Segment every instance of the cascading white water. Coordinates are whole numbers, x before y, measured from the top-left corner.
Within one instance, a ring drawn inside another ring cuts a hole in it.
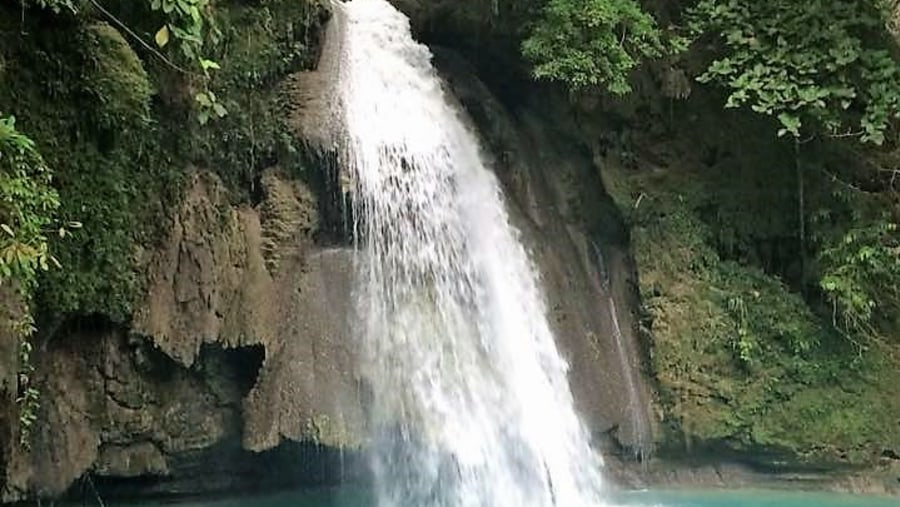
[[[362,371],[372,386],[373,466],[379,502],[382,507],[581,507],[601,505],[600,458],[591,450],[587,433],[576,413],[567,379],[567,365],[557,350],[548,322],[537,277],[505,209],[498,182],[485,166],[476,137],[446,94],[432,65],[429,50],[412,39],[408,20],[385,0],[354,0],[336,7],[345,10],[346,24],[340,99],[344,125],[343,158],[354,179],[359,252],[358,331]]]

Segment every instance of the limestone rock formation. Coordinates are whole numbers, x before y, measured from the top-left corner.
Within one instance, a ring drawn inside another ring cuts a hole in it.
[[[362,430],[362,414],[355,394],[359,391],[351,364],[352,345],[348,331],[351,261],[351,253],[346,250],[318,250],[311,242],[316,227],[315,202],[310,192],[299,183],[282,180],[274,170],[263,174],[262,183],[266,197],[259,209],[229,207],[221,186],[210,176],[198,175],[175,223],[173,233],[156,259],[147,304],[135,320],[134,331],[149,337],[161,350],[186,366],[193,364],[202,343],[215,343],[225,348],[261,346],[266,353],[257,381],[246,400],[244,441],[246,448],[259,451],[276,447],[284,436],[297,441],[310,440],[337,447],[358,444]]]
[[[148,291],[130,332],[90,320],[74,322],[42,346],[37,381],[42,385],[40,423],[31,451],[9,445],[5,499],[10,501],[30,492],[45,496],[59,496],[81,477],[111,482],[143,479],[131,490],[158,494],[212,492],[248,485],[248,480],[269,480],[245,471],[256,464],[291,458],[287,471],[313,466],[301,453],[310,446],[321,449],[316,462],[328,469],[330,449],[352,449],[361,445],[362,416],[358,385],[352,370],[347,320],[353,252],[339,249],[321,250],[311,242],[317,225],[315,199],[302,183],[284,178],[273,168],[262,176],[265,197],[257,207],[231,205],[223,186],[213,174],[196,171],[168,236],[150,257]],[[299,473],[282,477],[288,483],[307,480],[316,475]]]
[[[140,306],[134,322],[134,332],[151,337],[159,349],[186,367],[193,365],[203,343],[220,342],[226,346],[235,347],[273,342],[275,334],[272,298],[274,281],[266,268],[263,253],[262,227],[258,212],[248,207],[233,209],[229,204],[225,189],[212,175],[196,174],[179,213],[175,217],[171,234],[151,261],[149,294],[146,303]]]

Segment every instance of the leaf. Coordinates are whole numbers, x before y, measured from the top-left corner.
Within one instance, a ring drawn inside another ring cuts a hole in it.
[[[15,235],[13,231],[10,227],[10,226],[4,223],[5,224],[0,224],[0,228],[10,236],[15,238]]]
[[[196,103],[203,107],[211,107],[212,103],[210,96],[205,93],[201,92],[195,96]]]
[[[155,35],[155,40],[158,46],[161,48],[165,47],[168,43],[170,38],[170,34],[169,30],[168,25],[164,25],[163,27],[159,29]]]
[[[220,69],[220,65],[216,62],[211,60],[205,59],[201,59],[200,62],[203,69],[203,70],[207,70],[211,69],[218,70]]]
[[[783,112],[778,115],[778,120],[780,121],[784,128],[779,131],[779,135],[784,135],[784,133],[790,133],[795,137],[799,136],[799,129],[801,125],[801,121],[799,117],[795,115],[785,112]]]
[[[214,103],[213,108],[216,114],[219,118],[221,118],[227,115],[227,109],[219,103]]]

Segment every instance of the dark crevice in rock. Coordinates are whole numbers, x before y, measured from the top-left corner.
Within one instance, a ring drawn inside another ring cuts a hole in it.
[[[89,314],[87,315],[74,315],[51,320],[38,320],[41,324],[35,335],[34,344],[42,351],[47,349],[54,341],[68,338],[73,335],[80,335],[92,333],[103,333],[120,327],[106,316],[98,314]]]
[[[258,167],[254,168],[253,179],[250,190],[250,204],[253,208],[259,206],[266,198],[264,187],[262,183],[262,170],[277,165],[277,159],[272,159],[265,162],[268,165],[261,165]]]
[[[366,481],[364,462],[360,454],[308,443],[285,442],[276,449],[260,453],[255,453],[242,449],[238,440],[227,440],[212,447],[180,454],[176,460],[170,460],[168,473],[159,475],[143,474],[132,477],[110,477],[88,473],[81,477],[63,496],[65,500],[95,502],[97,493],[105,500],[124,501],[134,499],[184,500],[193,497],[248,495],[315,486],[319,487]]]
[[[312,191],[317,197],[320,225],[314,239],[318,245],[327,246],[344,246],[352,244],[353,238],[353,215],[351,195],[345,184],[341,180],[342,171],[337,152],[333,151],[328,151],[309,156],[309,163],[318,169],[310,174],[308,182]]]
[[[230,349],[223,349],[215,344],[207,344],[202,346],[200,354],[200,365],[216,364],[229,374],[240,395],[240,399],[244,398],[256,384],[266,355],[265,347],[261,345],[254,345]]]

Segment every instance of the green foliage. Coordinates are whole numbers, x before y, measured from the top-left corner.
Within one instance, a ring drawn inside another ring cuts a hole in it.
[[[155,11],[160,11],[168,17],[169,21],[158,30],[155,36],[155,40],[160,47],[165,47],[172,36],[178,41],[180,50],[188,61],[201,63],[203,46],[206,38],[206,27],[209,19],[208,10],[210,6],[208,0],[150,0],[151,8]]]
[[[694,441],[715,450],[748,451],[757,457],[761,448],[777,462],[811,460],[861,464],[876,462],[883,448],[900,445],[900,429],[895,425],[900,409],[900,374],[884,353],[860,356],[855,348],[832,332],[829,320],[814,313],[810,305],[776,277],[750,265],[746,258],[725,259],[720,252],[739,253],[746,250],[721,249],[722,227],[741,204],[767,191],[765,186],[747,185],[746,175],[722,165],[708,167],[691,165],[691,169],[668,167],[666,171],[604,167],[606,182],[631,224],[633,246],[640,276],[640,289],[646,312],[644,324],[652,333],[651,365],[665,410],[668,451],[683,453],[677,442]],[[739,244],[753,243],[746,238],[759,237],[764,229],[748,222],[725,233]],[[784,206],[774,199],[771,214],[791,224],[797,215],[778,211]],[[762,174],[778,170],[778,164],[756,168]],[[751,214],[764,215],[764,208],[752,208]],[[738,201],[719,211],[730,198]],[[790,230],[788,225],[780,224],[776,230]],[[739,148],[756,153],[751,145]],[[773,218],[761,216],[762,225]],[[835,233],[846,230],[843,224]]]
[[[695,35],[712,34],[719,38],[718,56],[699,78],[701,82],[715,82],[727,88],[730,93],[725,107],[749,106],[755,112],[777,118],[781,125],[780,135],[798,136],[809,123],[829,134],[856,134],[864,141],[881,144],[891,121],[900,116],[900,68],[890,54],[882,2],[870,0],[814,0],[799,2],[792,0],[702,0],[691,11],[691,25]]]
[[[49,10],[58,14],[64,12],[68,12],[73,13],[77,12],[75,1],[71,0],[23,0],[26,5],[31,5],[43,9]]]
[[[825,247],[819,255],[821,274],[820,285],[833,309],[835,325],[851,336],[873,337],[878,335],[877,324],[879,314],[884,317],[900,313],[900,239],[897,224],[893,222],[889,214],[885,213],[873,220],[855,224],[839,238]]]
[[[149,78],[140,60],[120,33],[109,24],[101,22],[88,26],[83,37],[85,64],[82,71],[82,77],[86,83],[85,91],[92,96],[93,101],[97,106],[91,112],[99,126],[105,129],[129,130],[140,129],[150,120],[150,102],[153,91]]]
[[[55,234],[48,236],[49,250],[64,268],[42,273],[35,300],[41,322],[71,315],[99,314],[116,321],[127,322],[143,282],[141,252],[154,248],[179,197],[183,175],[197,166],[217,172],[240,200],[249,200],[259,171],[277,164],[287,171],[298,171],[299,148],[280,118],[283,113],[276,84],[290,72],[310,67],[315,60],[319,29],[328,16],[323,2],[271,0],[264,3],[220,2],[208,13],[222,29],[221,44],[204,44],[203,50],[223,68],[207,76],[182,73],[149,52],[142,61],[116,29],[90,17],[66,20],[52,30],[42,28],[40,16],[16,16],[18,6],[0,5],[0,108],[13,111],[38,144],[54,174],[61,201],[60,221],[82,221],[84,229],[64,239]],[[148,2],[123,1],[104,4],[114,16],[140,33],[153,33],[159,22]],[[203,127],[186,119],[202,115],[196,96],[213,88],[208,112],[219,117],[215,103],[228,108],[229,114]],[[185,60],[179,44],[168,43],[170,61]],[[204,22],[210,43],[212,19]]]
[[[16,401],[19,406],[19,445],[27,449],[30,448],[32,428],[37,420],[37,413],[40,406],[40,391],[33,385],[32,380],[35,370],[32,358],[33,347],[30,338],[36,330],[31,315],[26,313],[24,319],[19,323],[15,331],[20,340],[18,354],[19,368],[17,381],[21,389]]]
[[[48,166],[54,167],[54,182],[60,197],[59,219],[62,223],[81,222],[84,229],[71,236],[48,235],[49,249],[64,268],[41,273],[35,301],[40,317],[100,313],[120,322],[127,319],[139,281],[135,271],[135,246],[150,237],[163,223],[159,212],[177,176],[172,172],[172,159],[180,154],[178,145],[165,141],[164,133],[150,118],[150,98],[154,91],[139,59],[116,31],[105,23],[63,24],[51,30],[40,30],[40,18],[26,15],[24,30],[17,26],[22,21],[6,18],[0,13],[0,47],[10,68],[0,83],[0,107],[16,110],[17,118],[39,144]]]
[[[40,270],[47,270],[51,261],[57,263],[49,254],[47,232],[55,220],[56,211],[60,204],[58,194],[51,186],[51,173],[37,149],[35,142],[16,129],[15,117],[0,117],[0,231],[0,284],[12,284],[23,301],[22,315],[13,324],[12,332],[19,344],[18,370],[17,378],[20,389],[16,402],[19,407],[19,444],[27,448],[30,444],[31,428],[36,420],[39,392],[31,383],[34,368],[31,358],[32,346],[30,339],[35,330],[29,306],[37,275]],[[59,228],[59,236],[65,236],[67,229]]]
[[[196,95],[195,99],[200,108],[198,120],[201,125],[205,125],[209,120],[211,118],[221,118],[227,115],[227,111],[223,105],[218,100],[215,94],[211,90],[206,92],[201,92]]]
[[[212,76],[211,85],[218,91],[215,95],[217,102],[228,108],[229,114],[195,133],[193,150],[200,154],[206,165],[216,169],[221,178],[232,188],[241,190],[241,198],[248,198],[253,190],[257,174],[277,162],[284,170],[296,172],[301,165],[301,148],[283,120],[283,100],[278,84],[286,75],[299,69],[311,69],[316,63],[318,36],[328,18],[327,3],[319,1],[273,0],[260,5],[236,5],[218,11],[217,25],[222,27],[222,42],[213,56],[223,69]]]
[[[172,168],[156,147],[121,140],[108,152],[103,152],[92,138],[66,146],[72,151],[58,164],[63,202],[61,217],[65,220],[82,220],[83,232],[65,241],[54,241],[54,253],[65,269],[49,272],[42,278],[39,293],[42,312],[56,315],[83,314],[102,314],[116,321],[127,321],[140,281],[135,270],[135,246],[148,239],[161,224],[153,218],[158,207],[164,205],[161,192],[173,184]],[[145,144],[161,138],[157,132],[149,129],[140,132]]]
[[[653,17],[642,9],[637,0],[548,0],[522,47],[523,55],[534,64],[534,75],[538,78],[562,82],[574,90],[590,87],[602,86],[617,96],[630,92],[629,73],[642,59],[660,56],[670,48],[678,47],[677,39],[668,43]]]
[[[895,194],[881,187],[877,167],[881,164],[891,165],[898,153],[879,151],[885,158],[880,161],[863,153],[850,142],[841,146],[847,151],[819,146],[824,151],[815,165],[825,177],[816,178],[810,188],[809,251],[815,253],[810,276],[816,283],[817,295],[823,305],[823,312],[843,336],[855,344],[861,353],[883,341],[894,341],[900,328],[900,236]]]
[[[227,110],[216,98],[215,93],[207,88],[210,71],[220,69],[219,63],[204,57],[204,47],[207,42],[215,44],[221,35],[214,23],[209,0],[149,0],[152,10],[164,13],[169,21],[157,31],[154,37],[156,44],[161,48],[166,47],[171,39],[175,39],[185,59],[195,65],[202,75],[202,89],[195,94],[195,104],[198,109],[198,120],[203,126],[212,118],[221,118],[227,114]]]
[[[31,139],[16,130],[15,117],[0,117],[0,222],[0,284],[11,279],[29,289],[39,270],[47,270],[50,257],[48,250],[47,230],[54,221],[56,211],[60,204],[58,195],[51,185],[51,173]]]
[[[222,42],[214,58],[222,64],[222,70],[214,76],[214,84],[223,88],[246,91],[272,86],[279,79],[295,69],[309,69],[314,67],[317,61],[317,47],[320,32],[329,15],[326,3],[320,0],[301,1],[291,0],[274,0],[255,5],[236,5],[218,13],[217,24],[222,27]]]
[[[785,285],[759,270],[728,261],[720,261],[710,275],[709,281],[724,291],[715,301],[729,315],[735,326],[735,333],[732,339],[732,347],[743,366],[750,367],[775,349],[780,353],[800,358],[807,357],[821,345],[825,333],[810,309],[799,295],[791,293]]]

